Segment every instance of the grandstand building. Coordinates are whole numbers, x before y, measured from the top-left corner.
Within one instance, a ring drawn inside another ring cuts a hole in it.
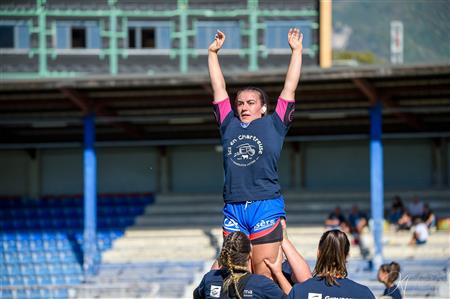
[[[407,204],[415,195],[428,203],[440,219],[450,216],[450,64],[331,66],[331,1],[321,0],[293,1],[249,0],[245,1],[169,0],[12,0],[0,2],[0,246],[3,255],[0,290],[3,298],[82,298],[98,296],[148,297],[153,298],[188,297],[200,274],[216,254],[221,241],[220,234],[223,175],[219,134],[211,105],[212,98],[207,71],[207,48],[218,28],[227,34],[226,46],[219,54],[230,96],[243,86],[257,86],[269,93],[271,112],[282,88],[290,54],[286,38],[289,27],[300,27],[304,37],[303,65],[293,125],[289,131],[279,163],[279,172],[293,238],[302,253],[312,265],[323,221],[337,203],[347,212],[354,204],[369,213],[373,208],[373,162],[383,170],[375,179],[378,201],[374,205],[382,212],[390,207],[392,197],[399,194]],[[410,235],[387,230],[384,241],[384,258],[401,260],[408,274],[411,298],[448,297],[448,231],[431,235],[429,247],[414,249],[405,246]],[[372,274],[361,270],[364,264],[356,246],[352,248],[351,273],[378,293],[382,291]],[[92,240],[97,276],[84,276],[87,265],[83,260],[83,238]],[[374,159],[370,145],[376,141],[382,150]],[[86,153],[93,154],[94,163],[87,163]],[[85,225],[93,219],[95,223],[87,229]],[[97,172],[86,172],[91,165]],[[96,237],[85,232],[96,232]]]

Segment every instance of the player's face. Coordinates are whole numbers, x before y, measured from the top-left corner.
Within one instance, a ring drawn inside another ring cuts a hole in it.
[[[262,117],[263,114],[262,107],[263,109],[262,102],[258,93],[254,91],[242,91],[238,96],[236,103],[237,105],[237,112],[241,121],[245,123],[249,123],[254,120]]]
[[[387,274],[383,271],[380,269],[378,272],[377,278],[379,279],[377,280],[383,283],[385,281]]]

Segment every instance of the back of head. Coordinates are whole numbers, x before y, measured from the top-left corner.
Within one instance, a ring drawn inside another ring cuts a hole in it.
[[[338,285],[336,278],[343,278],[347,277],[346,260],[349,253],[350,243],[345,233],[339,230],[329,230],[323,234],[319,242],[318,251],[318,257],[314,271],[314,275],[325,279],[328,285]]]
[[[237,298],[242,298],[241,291],[238,285],[240,280],[248,271],[247,267],[251,249],[251,244],[249,239],[243,232],[233,232],[224,238],[222,249],[219,258],[219,264],[229,271],[229,275],[224,279],[222,298],[229,298],[229,288],[234,287],[234,293]]]
[[[387,275],[387,280],[386,282],[390,285],[394,284],[394,282],[398,279],[400,272],[400,266],[399,264],[395,262],[391,262],[390,264],[384,264],[380,266],[380,270],[386,273]]]

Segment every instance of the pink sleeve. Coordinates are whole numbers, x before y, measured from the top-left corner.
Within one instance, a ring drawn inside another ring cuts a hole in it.
[[[227,98],[223,100],[218,102],[213,102],[215,110],[216,118],[219,124],[220,125],[221,125],[228,114],[232,111],[230,102],[229,98]]]
[[[280,97],[279,97],[277,101],[276,109],[275,110],[281,120],[286,123],[287,122],[291,122],[292,120],[292,115],[291,115],[294,109],[295,100],[287,100]],[[288,115],[286,114],[289,113]]]

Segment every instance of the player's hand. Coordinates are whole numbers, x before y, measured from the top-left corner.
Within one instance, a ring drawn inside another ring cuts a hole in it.
[[[224,43],[225,39],[225,34],[222,32],[218,30],[217,31],[214,41],[211,43],[208,49],[208,51],[210,51],[216,53],[221,49]]]
[[[273,274],[281,274],[282,272],[283,253],[282,249],[280,246],[276,260],[273,263],[268,260],[269,259],[264,259],[264,262]]]
[[[303,35],[298,28],[291,28],[288,33],[288,42],[290,47],[292,51],[297,50],[301,51],[302,49],[302,45]]]

